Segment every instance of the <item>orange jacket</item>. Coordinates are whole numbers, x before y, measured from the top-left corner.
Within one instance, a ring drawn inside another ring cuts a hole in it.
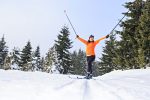
[[[107,36],[103,37],[93,42],[89,42],[79,37],[78,38],[80,41],[86,45],[86,56],[90,56],[95,55],[95,48],[98,43],[102,40],[106,38],[106,37]]]

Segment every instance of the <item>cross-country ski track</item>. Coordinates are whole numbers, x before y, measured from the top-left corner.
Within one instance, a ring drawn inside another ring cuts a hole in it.
[[[76,79],[77,75],[71,75],[51,74],[39,72],[26,72],[10,70],[6,71],[4,70],[0,70],[0,94],[1,100],[150,100],[150,69],[142,69],[138,70],[118,71],[114,71],[110,73],[98,77],[94,77],[94,79],[86,80],[88,79]],[[74,78],[68,78],[70,77],[68,76],[72,77]],[[79,76],[77,77],[81,77],[83,76]]]

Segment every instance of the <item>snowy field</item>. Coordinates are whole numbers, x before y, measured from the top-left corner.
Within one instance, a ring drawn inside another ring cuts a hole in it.
[[[145,69],[147,70],[139,70],[119,71],[115,71],[99,77],[95,77],[94,80],[78,79],[70,79],[67,75],[63,75],[55,74],[51,75],[46,73],[36,72],[27,72],[8,70],[9,71],[0,70],[0,100],[150,100],[150,69]],[[70,76],[73,77],[77,77],[75,76]]]

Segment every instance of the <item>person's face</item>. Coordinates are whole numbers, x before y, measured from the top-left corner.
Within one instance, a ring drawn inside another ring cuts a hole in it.
[[[89,41],[90,39],[90,41],[94,41],[94,37],[90,37]]]

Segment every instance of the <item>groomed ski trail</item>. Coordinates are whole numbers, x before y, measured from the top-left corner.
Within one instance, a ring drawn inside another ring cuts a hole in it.
[[[142,82],[143,82],[142,80],[135,78],[127,78],[123,79],[117,80],[115,78],[113,81],[113,79],[109,81],[108,80],[94,79],[96,80],[90,79],[91,80],[83,79],[70,79],[74,82],[70,84],[72,85],[68,85],[66,89],[63,86],[63,91],[60,92],[62,92],[67,90],[67,88],[72,88],[73,90],[74,91],[69,91],[69,94],[67,95],[72,95],[76,94],[74,92],[78,93],[79,97],[81,97],[77,99],[80,100],[113,100],[149,100],[149,99],[146,95],[150,95],[150,92],[148,92],[150,89],[150,85],[148,86],[143,86]],[[129,80],[140,81],[135,84],[133,81],[130,82]],[[79,86],[77,91],[75,88],[77,88],[72,86]],[[144,89],[140,89],[141,85],[143,88]],[[147,90],[147,94],[144,94],[146,92]],[[144,95],[145,95],[145,97],[144,99],[143,96]],[[139,91],[139,90],[141,90],[140,94]],[[139,94],[136,96],[134,95]],[[142,96],[139,95],[142,94]],[[72,100],[74,100],[73,97]],[[124,85],[125,84],[127,85]],[[134,86],[136,87],[133,87]]]
[[[73,88],[72,86],[77,86],[78,84],[78,92],[79,94],[77,95],[80,95],[78,99],[79,100],[98,100],[101,98],[99,97],[104,98],[101,100],[127,100],[122,98],[117,94],[119,93],[111,88],[110,87],[109,85],[104,83],[99,80],[95,80],[91,79],[89,80],[85,79],[81,80],[83,79],[70,79],[73,80],[77,80],[72,84],[67,86],[65,90],[65,87],[63,87],[63,91],[60,92],[62,92],[66,90],[68,90],[68,88],[70,88],[74,89],[74,90],[69,92],[69,95],[73,95],[75,94],[74,91],[77,91],[75,89],[76,87]],[[76,100],[74,99],[72,98],[72,100]],[[65,100],[65,99],[66,98],[62,99]],[[80,88],[79,90],[79,88],[80,86]]]
[[[115,71],[98,77],[94,77],[94,79],[85,79],[69,78],[69,76],[74,77],[79,77],[81,76],[72,75],[50,74],[39,72],[33,72],[11,71],[7,70],[9,71],[0,70],[0,94],[1,100],[150,100],[149,98],[150,94],[150,69],[141,70],[137,70],[119,71]]]

